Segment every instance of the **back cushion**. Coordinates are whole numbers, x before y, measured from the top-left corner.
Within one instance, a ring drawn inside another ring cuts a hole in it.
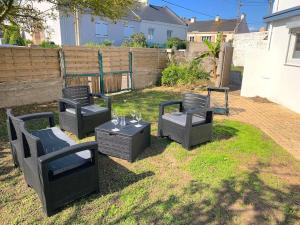
[[[80,103],[82,106],[86,106],[90,104],[91,104],[89,94],[89,86],[76,86],[72,87],[67,87],[63,89],[63,97],[66,98],[71,99],[75,101]]]
[[[183,105],[184,111],[201,108],[202,109],[207,109],[208,107],[208,98],[207,96],[191,93],[186,93],[184,94],[183,95]]]

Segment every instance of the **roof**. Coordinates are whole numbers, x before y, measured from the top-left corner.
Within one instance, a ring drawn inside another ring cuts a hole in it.
[[[234,31],[237,25],[240,21],[239,19],[222,19],[218,22],[214,21],[216,20],[202,21],[195,21],[194,23],[190,23],[188,28],[188,32],[194,32],[192,31],[203,32],[219,32],[230,31]]]
[[[265,22],[270,22],[285,19],[294,16],[300,15],[300,6],[296,6],[296,7],[291,8],[274,13],[263,18]]]
[[[140,4],[126,16],[125,15],[125,19],[131,20],[135,20],[139,19],[143,20],[160,22],[178,25],[186,25],[183,20],[182,20],[171,10],[167,7],[158,6],[152,5]],[[138,16],[140,18],[137,18],[137,14]]]

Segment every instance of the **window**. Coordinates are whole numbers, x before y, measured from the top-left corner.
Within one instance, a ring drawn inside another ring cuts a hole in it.
[[[171,30],[167,30],[167,39],[171,38],[172,36],[173,31]]]
[[[300,66],[300,28],[293,28],[291,29],[290,30],[290,34],[289,45],[286,58],[286,65],[299,66]]]
[[[134,27],[130,26],[126,26],[125,24],[124,29],[124,36],[125,38],[129,38],[134,32]]]
[[[190,42],[194,42],[195,39],[194,36],[190,36],[189,39]]]
[[[300,33],[296,33],[295,36],[296,36],[295,39],[296,39],[295,42],[295,47],[293,55],[293,58],[300,59]]]
[[[106,23],[100,22],[96,22],[96,36],[103,37],[107,37],[108,35],[108,24]]]
[[[202,41],[202,42],[206,41],[204,40],[211,41],[211,36],[203,36],[201,37]]]
[[[154,38],[154,28],[149,28],[148,31],[148,40],[153,40]]]

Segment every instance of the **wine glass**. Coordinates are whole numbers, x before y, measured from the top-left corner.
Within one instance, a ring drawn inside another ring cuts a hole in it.
[[[136,113],[135,109],[134,111],[133,109],[130,113],[130,114],[132,118],[133,119],[129,122],[134,123],[137,121],[135,119]]]
[[[119,123],[119,118],[115,112],[113,112],[112,115],[112,121],[111,121],[115,126],[115,128],[111,130],[115,131],[119,131],[119,128],[118,130],[117,126]]]
[[[141,112],[137,112],[139,113],[136,113],[136,119],[138,122],[139,123],[135,126],[137,127],[141,127],[142,125],[140,123],[141,119],[142,121],[142,116]]]

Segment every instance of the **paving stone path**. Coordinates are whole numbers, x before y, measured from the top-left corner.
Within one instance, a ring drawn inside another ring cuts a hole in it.
[[[257,127],[263,131],[273,139],[280,145],[284,148],[297,159],[300,161],[300,114],[291,111],[284,107],[279,105],[260,98],[249,98],[241,97],[239,91],[230,92],[229,98],[230,112],[229,119],[240,120],[238,121],[249,123]],[[213,100],[214,98],[216,104],[220,104],[224,98],[219,94],[215,94]]]

